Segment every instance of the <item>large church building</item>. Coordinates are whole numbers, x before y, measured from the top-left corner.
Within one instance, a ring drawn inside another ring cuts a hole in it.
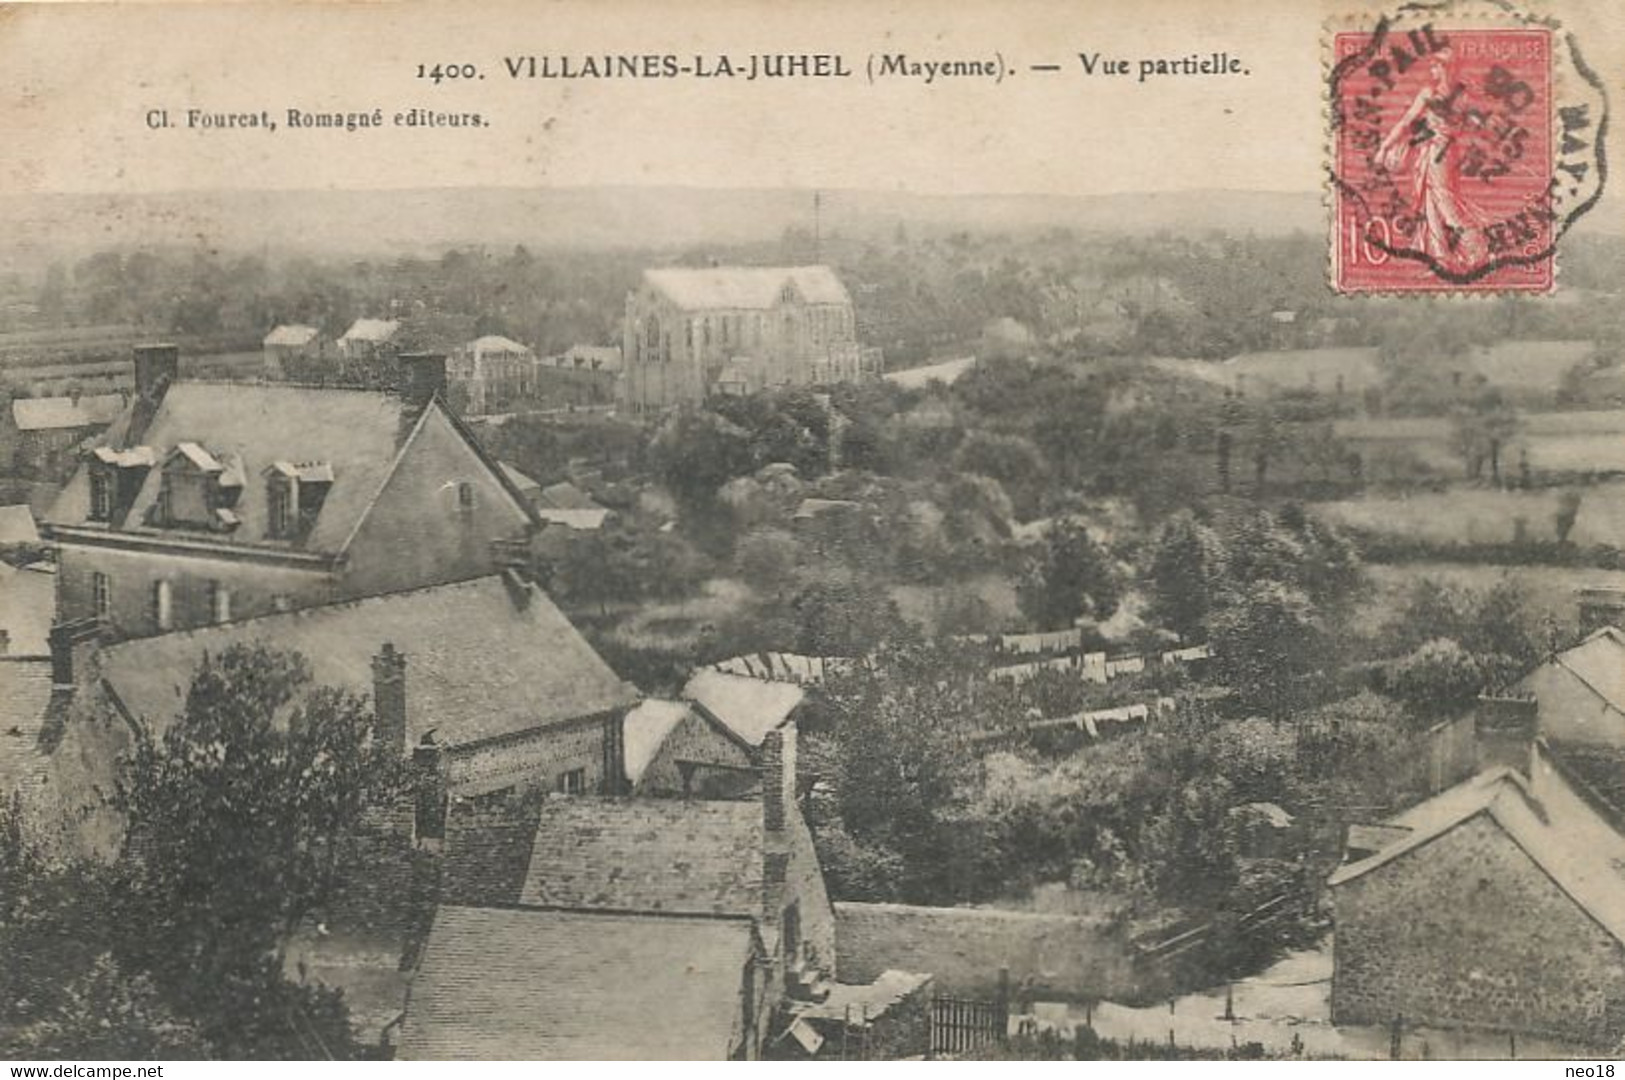
[[[880,369],[880,350],[858,345],[852,299],[835,273],[826,265],[782,268],[752,267],[667,268],[645,270],[639,287],[628,294],[623,332],[625,367],[621,400],[630,411],[641,412],[697,403],[714,394],[747,394],[778,386],[826,384],[878,376]]]

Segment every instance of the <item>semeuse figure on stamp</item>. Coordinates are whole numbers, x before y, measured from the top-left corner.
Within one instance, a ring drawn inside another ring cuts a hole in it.
[[[1380,144],[1376,157],[1378,165],[1397,177],[1408,176],[1409,209],[1417,226],[1416,238],[1419,248],[1439,263],[1454,269],[1483,262],[1488,250],[1483,231],[1489,220],[1462,192],[1461,161],[1478,113],[1454,108],[1452,103],[1462,90],[1452,79],[1452,51],[1447,47],[1428,57],[1429,77]]]

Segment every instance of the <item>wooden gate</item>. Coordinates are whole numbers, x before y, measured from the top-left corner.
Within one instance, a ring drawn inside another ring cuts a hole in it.
[[[930,1057],[965,1054],[996,1043],[1002,1044],[1008,1040],[1008,1004],[997,1000],[983,1000],[938,996],[931,1002]]]

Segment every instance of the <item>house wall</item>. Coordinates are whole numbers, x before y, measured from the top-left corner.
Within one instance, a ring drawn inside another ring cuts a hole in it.
[[[618,715],[576,721],[540,728],[521,736],[451,751],[447,767],[447,789],[452,797],[469,797],[495,792],[506,788],[556,790],[560,773],[583,768],[587,792],[603,792],[606,779],[605,758],[614,751],[612,727],[620,722]]]
[[[702,718],[690,712],[671,731],[641,776],[636,791],[639,795],[676,796],[685,794],[682,773],[678,766],[680,761],[699,762],[747,770],[754,768],[754,762],[740,745],[719,732]],[[707,792],[697,789],[694,794],[704,796]],[[756,780],[752,774],[747,781],[753,784]]]
[[[60,544],[57,580],[59,622],[94,616],[93,574],[98,571],[108,576],[110,589],[109,621],[117,637],[145,636],[160,632],[153,601],[155,582],[171,581],[172,629],[183,629],[213,622],[208,583],[218,581],[231,592],[230,612],[232,620],[273,613],[275,597],[286,597],[291,608],[307,607],[333,600],[334,580],[324,571],[286,568],[228,559],[64,544]]]
[[[1609,706],[1567,669],[1549,662],[1524,679],[1521,686],[1535,694],[1539,702],[1537,725],[1539,734],[1558,741],[1625,746],[1625,714]]]
[[[1401,1016],[1405,1026],[1470,1027],[1613,1045],[1625,1030],[1625,949],[1569,899],[1487,814],[1478,815],[1428,844],[1332,889],[1335,917],[1332,1022],[1386,1026]]]
[[[890,904],[835,903],[839,972],[844,983],[868,983],[889,969],[932,975],[935,987],[943,993],[990,996],[997,991],[1000,967],[1008,967],[1013,985],[1028,984],[1034,992],[1075,999],[1133,999],[1141,990],[1132,947],[1121,931],[1101,919],[981,909],[924,907]]]
[[[78,463],[73,450],[79,443],[100,431],[102,426],[93,425],[84,427],[37,430],[20,432],[16,444],[14,467],[20,472],[45,479],[65,479]]]
[[[786,878],[786,896],[797,901],[804,950],[811,967],[823,971],[830,981],[836,981],[840,963],[835,912],[828,895],[810,830],[800,812],[788,814],[789,856]]]
[[[366,596],[481,576],[498,570],[492,540],[523,537],[529,518],[438,409],[434,409],[384,487],[349,550],[349,563],[338,585],[339,598]],[[470,512],[460,509],[458,498],[459,481],[474,485],[474,506]]]

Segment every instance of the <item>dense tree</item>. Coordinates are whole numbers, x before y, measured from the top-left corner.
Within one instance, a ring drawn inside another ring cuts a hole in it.
[[[1106,619],[1116,610],[1121,590],[1118,571],[1109,553],[1094,541],[1086,528],[1063,519],[1055,523],[1025,573],[1018,592],[1023,613],[1040,629],[1060,629],[1071,625],[1080,617]]]
[[[361,827],[366,809],[404,798],[406,780],[399,749],[377,740],[371,711],[362,700],[312,683],[303,658],[258,647],[235,646],[205,659],[191,681],[182,710],[157,738],[143,735],[122,768],[118,803],[128,818],[131,848],[114,914],[121,929],[119,962],[150,974],[160,993],[226,1056],[279,1057],[342,1056],[350,1052],[345,1012],[335,997],[287,983],[281,961],[286,936],[342,881],[344,843]]]
[[[1226,551],[1218,533],[1187,512],[1174,517],[1161,528],[1152,546],[1150,561],[1145,572],[1145,581],[1149,595],[1151,617],[1186,641],[1197,641],[1205,637],[1207,620],[1212,606],[1226,581]]]
[[[1209,622],[1221,682],[1233,689],[1241,707],[1280,717],[1315,700],[1320,691],[1320,681],[1331,665],[1330,638],[1320,613],[1305,592],[1274,580],[1257,581],[1244,593],[1234,596]]]

